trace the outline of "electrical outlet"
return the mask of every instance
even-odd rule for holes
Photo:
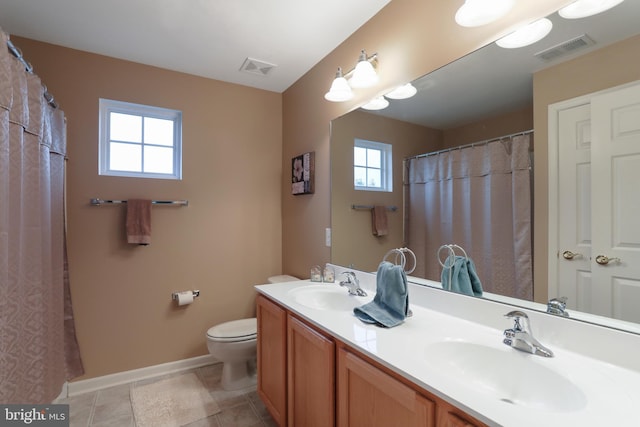
[[[325,244],[327,247],[331,247],[331,228],[326,228],[325,231]]]

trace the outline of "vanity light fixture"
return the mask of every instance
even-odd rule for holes
[[[353,93],[346,79],[343,75],[340,66],[336,72],[336,76],[332,83],[329,91],[324,96],[326,100],[334,102],[342,102],[347,101],[353,98]]]
[[[342,69],[339,67],[330,89],[324,96],[326,100],[334,102],[342,102],[347,101],[353,98],[353,93],[351,88],[366,88],[375,85],[378,81],[378,77],[373,64],[377,64],[377,53],[368,57],[364,49],[362,49],[358,62],[355,67],[346,73],[342,74]]]
[[[378,81],[378,77],[372,63],[378,57],[374,54],[371,58],[368,58],[364,49],[361,52],[361,53],[349,83],[352,88],[365,88],[374,86]]]
[[[461,26],[466,27],[472,27],[481,26],[497,20],[505,15],[510,11],[516,0],[465,0],[465,3],[457,10],[455,17],[456,22]]]
[[[385,93],[385,97],[392,99],[400,100],[403,99],[407,99],[413,96],[417,93],[417,89],[410,83],[406,84],[398,87],[386,94]]]
[[[560,9],[558,13],[562,17],[566,19],[578,19],[598,14],[614,7],[623,2],[625,0],[578,0]]]
[[[501,47],[510,49],[514,48],[518,48],[530,45],[544,38],[551,31],[553,24],[548,18],[542,18],[527,25],[507,35],[496,41],[496,44]]]
[[[361,108],[368,110],[380,110],[384,109],[389,106],[389,101],[382,96],[380,96],[373,99],[367,103],[363,105],[362,106]]]

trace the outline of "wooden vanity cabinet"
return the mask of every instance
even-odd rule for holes
[[[256,306],[257,328],[257,370],[258,374],[257,391],[261,399],[276,423],[282,427],[286,426],[287,370],[287,314],[285,310],[262,295],[258,295]]]
[[[258,343],[258,394],[279,427],[387,427],[391,426],[414,427],[488,427],[461,410],[401,377],[344,343],[324,333],[286,310],[263,295],[257,296]]]
[[[435,402],[425,397],[406,385],[344,348],[339,348],[338,353],[338,416],[337,427],[385,427],[392,426],[415,427],[434,427],[436,406]]]
[[[288,398],[288,426],[325,427],[335,425],[335,346],[334,341],[297,318],[289,314],[287,324],[288,334],[288,386],[287,390]]]
[[[444,401],[440,401],[437,410],[437,427],[478,427],[485,426],[485,424],[479,422],[469,417],[466,413]]]
[[[258,339],[257,344],[258,393],[276,423],[280,426],[331,427],[335,425],[335,346],[334,341],[303,321],[289,314],[281,307],[260,294],[257,298]]]

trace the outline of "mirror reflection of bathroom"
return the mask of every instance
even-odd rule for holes
[[[483,297],[496,300],[533,301],[545,306],[550,299],[565,297],[568,308],[632,322],[640,322],[635,307],[640,305],[631,286],[606,285],[611,293],[603,300],[588,282],[612,282],[602,275],[603,268],[588,256],[592,246],[612,259],[634,259],[632,254],[619,255],[619,250],[590,242],[594,226],[610,222],[606,217],[595,222],[589,201],[601,199],[590,185],[594,178],[577,171],[561,142],[573,138],[586,149],[570,155],[588,156],[590,135],[565,133],[569,125],[548,120],[552,113],[566,118],[568,106],[552,107],[559,102],[575,99],[576,106],[588,102],[585,97],[637,80],[635,69],[638,52],[637,2],[624,2],[602,14],[580,19],[566,19],[555,13],[548,16],[553,28],[543,39],[522,48],[506,49],[492,43],[412,82],[418,92],[412,99],[390,100],[388,108],[376,111],[357,109],[331,121],[332,226],[335,237],[332,247],[332,261],[371,272],[388,247],[410,246],[420,259],[412,280],[439,286],[443,269],[436,254],[440,245],[457,244],[464,248],[475,263],[485,291]],[[351,151],[357,138],[393,145],[394,192],[374,194],[355,190],[349,178]],[[402,206],[397,214],[389,213],[390,231],[384,240],[370,236],[362,214],[344,207],[357,204]],[[571,261],[554,255],[568,250],[584,255]],[[636,235],[634,223],[616,224],[629,235]],[[610,262],[608,270],[622,274],[623,264]],[[615,304],[614,292],[624,292],[625,305]],[[574,182],[574,188],[563,189],[560,182]],[[568,233],[578,225],[578,233]],[[621,181],[635,181],[634,176]]]

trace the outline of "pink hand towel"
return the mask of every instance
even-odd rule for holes
[[[127,215],[126,224],[127,242],[131,244],[148,245],[151,243],[151,200],[135,199],[129,199],[127,202]]]
[[[372,210],[372,231],[374,236],[384,236],[388,234],[388,226],[387,215],[385,206],[374,206]]]

